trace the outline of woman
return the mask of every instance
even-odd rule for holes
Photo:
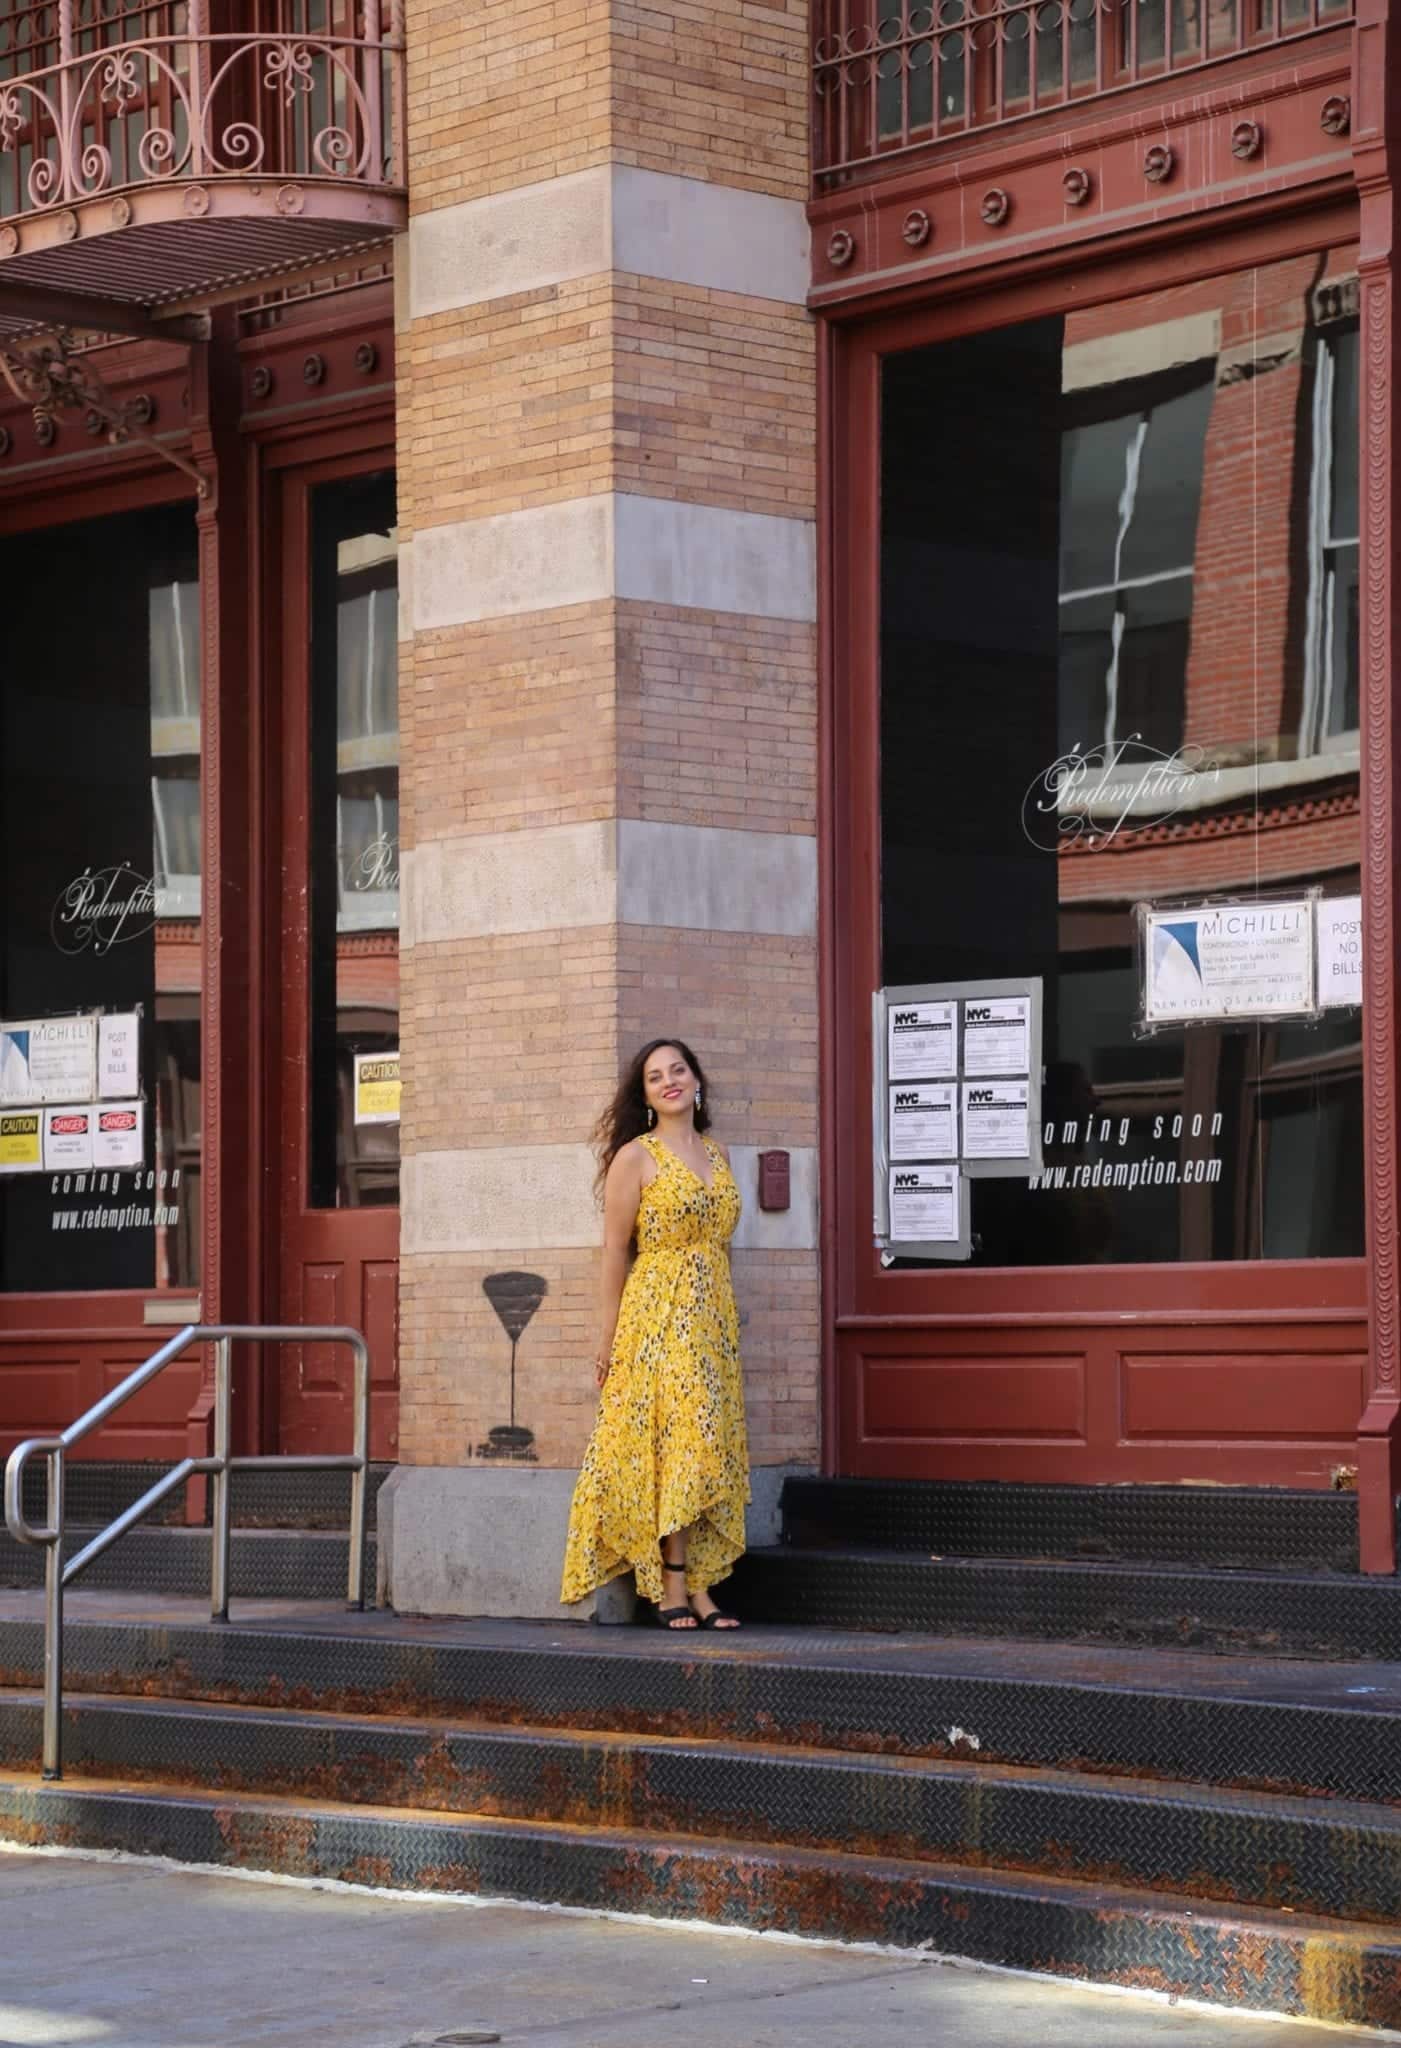
[[[601,1406],[573,1498],[561,1598],[571,1604],[628,1568],[667,1629],[736,1628],[709,1593],[744,1551],[749,1478],[736,1312],[726,1251],[742,1205],[725,1149],[705,1136],[710,1120],[701,1062],[680,1040],[654,1040],[637,1053],[598,1128],[604,1205],[601,1340],[595,1364]]]

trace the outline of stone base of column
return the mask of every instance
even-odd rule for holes
[[[468,1467],[399,1467],[386,1481],[378,1497],[379,1601],[401,1613],[624,1623],[633,1620],[635,1599],[630,1575],[616,1580],[573,1608],[560,1605],[558,1595],[569,1510],[577,1472],[571,1469],[472,1466]],[[754,1468],[747,1534],[752,1546],[777,1541],[779,1499],[784,1478],[808,1468],[788,1465]]]

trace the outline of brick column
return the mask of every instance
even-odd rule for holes
[[[771,1512],[779,1471],[817,1457],[814,349],[806,312],[806,4],[755,10],[733,0],[673,12],[616,0],[559,0],[546,29],[516,5],[409,0],[410,231],[399,250],[399,498],[405,574],[402,727],[404,1149],[401,1468],[384,1509],[390,1597],[404,1609],[553,1614],[569,1492],[592,1420],[599,1218],[587,1137],[623,1062],[644,1038],[672,1030],[696,1044],[748,1202],[736,1255],[757,1494]],[[516,1423],[531,1432],[534,1463],[500,1457],[490,1430],[509,1421],[510,1340],[482,1282],[507,1271],[534,1274],[546,1291],[516,1347]],[[784,1216],[758,1213],[753,1153],[769,1144],[793,1151],[794,1207]]]

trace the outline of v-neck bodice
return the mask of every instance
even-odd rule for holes
[[[639,1139],[657,1165],[658,1172],[642,1189],[637,1220],[638,1256],[684,1251],[703,1246],[724,1250],[737,1224],[742,1206],[737,1182],[719,1150],[703,1138],[713,1175],[709,1183],[652,1133]]]

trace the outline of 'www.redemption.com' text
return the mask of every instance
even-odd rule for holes
[[[1039,1174],[1030,1176],[1028,1184],[1032,1189],[1059,1190],[1083,1188],[1117,1188],[1131,1191],[1139,1188],[1218,1183],[1222,1174],[1222,1161],[1214,1158],[1185,1159],[1081,1163],[1048,1167]]]

